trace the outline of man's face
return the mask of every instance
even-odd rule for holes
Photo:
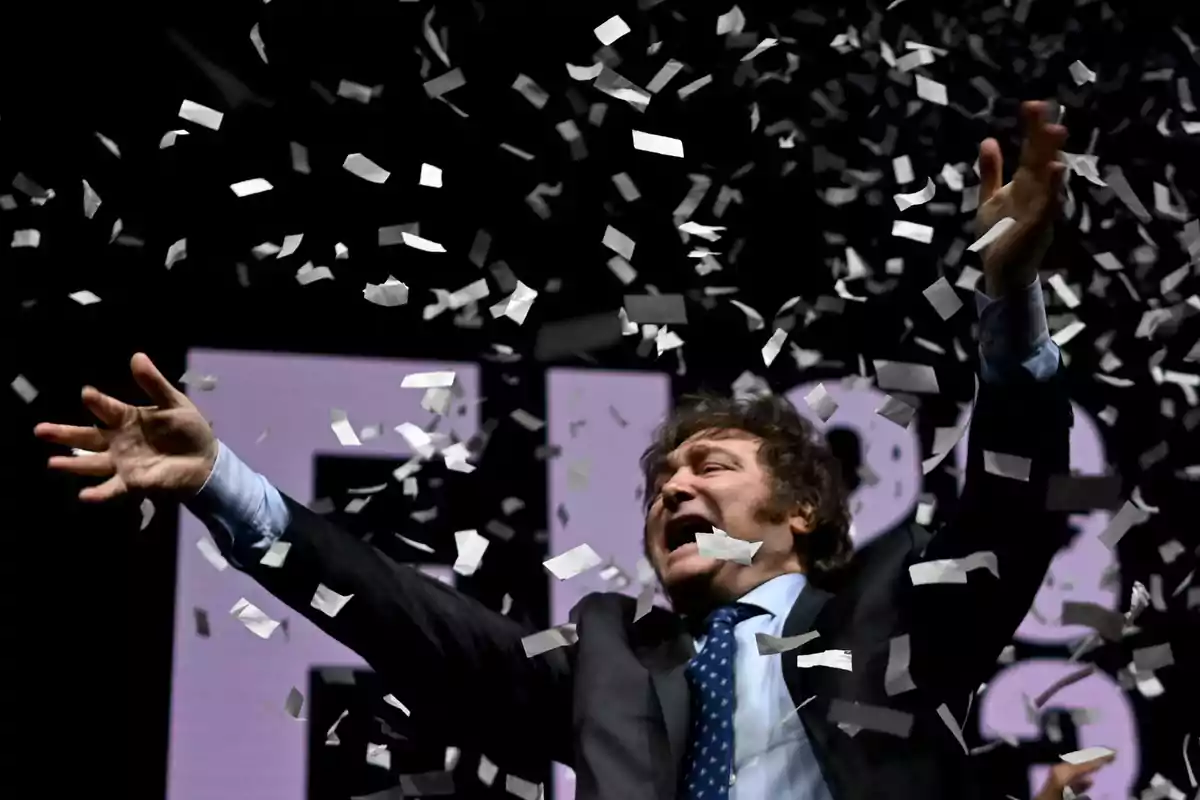
[[[772,477],[758,459],[761,440],[741,431],[705,431],[691,437],[670,454],[655,486],[645,525],[646,552],[665,589],[677,604],[683,595],[704,595],[709,602],[725,602],[735,599],[766,580],[783,573],[801,571],[794,547],[794,535],[806,531],[806,522],[800,515],[772,514]],[[711,533],[714,526],[743,541],[763,541],[750,566],[701,556],[695,541],[696,532]]]

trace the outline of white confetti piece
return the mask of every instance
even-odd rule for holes
[[[811,631],[787,637],[779,637],[763,633],[756,633],[755,636],[758,653],[763,656],[780,654],[795,649],[821,636],[818,631]]]
[[[267,551],[262,557],[259,562],[263,566],[274,568],[278,568],[282,567],[290,550],[291,546],[291,542],[275,541],[271,545]]]
[[[659,329],[655,337],[655,342],[658,356],[660,356],[665,352],[681,347],[685,343],[682,338],[665,326]]]
[[[878,731],[906,739],[910,734],[914,719],[912,714],[889,708],[844,700],[840,698],[833,698],[826,716],[830,721],[837,722],[841,726],[850,726],[854,732],[864,729]]]
[[[208,562],[219,571],[223,571],[229,567],[229,563],[209,536],[206,534],[199,539],[196,544],[197,548]]]
[[[1080,299],[1070,287],[1066,284],[1065,280],[1061,274],[1056,273],[1049,278],[1047,282],[1057,295],[1068,308],[1077,308],[1080,304]]]
[[[875,410],[876,414],[903,428],[907,428],[914,418],[916,410],[905,402],[893,396],[889,395],[881,406]]]
[[[407,231],[401,233],[403,243],[416,249],[432,253],[443,253],[447,252],[443,245]]]
[[[1051,341],[1060,346],[1064,346],[1086,328],[1086,324],[1079,320],[1075,320],[1051,336]]]
[[[1131,502],[1126,501],[1122,507],[1111,519],[1108,525],[1098,538],[1107,547],[1114,549],[1122,537],[1133,527],[1141,524],[1148,520],[1151,515]]]
[[[520,93],[533,105],[539,109],[543,108],[549,100],[549,94],[529,77],[523,74],[519,74],[512,85],[512,88]]]
[[[29,380],[22,375],[18,374],[12,381],[10,385],[16,394],[26,403],[32,403],[38,395],[38,391]]]
[[[612,250],[625,259],[632,260],[634,251],[636,244],[631,238],[611,225],[606,227],[606,229],[602,240],[602,244]]]
[[[769,37],[764,39],[755,46],[755,48],[740,59],[743,62],[750,61],[758,55],[778,44],[778,40]]]
[[[929,102],[944,106],[948,104],[948,97],[946,87],[941,83],[924,77],[919,74],[915,76],[916,80],[916,90],[919,97]]]
[[[964,305],[946,278],[942,276],[922,291],[924,296],[943,320],[947,320],[954,316]]]
[[[1080,61],[1076,59],[1069,67],[1069,72],[1078,87],[1086,83],[1094,83],[1098,74],[1088,68]]]
[[[745,16],[739,7],[735,5],[727,12],[718,17],[716,31],[717,35],[732,34],[737,34],[742,32],[746,23]]]
[[[914,180],[915,176],[910,157],[906,155],[894,157],[892,163],[895,180],[899,184],[905,184]]]
[[[823,422],[827,422],[837,410],[838,405],[821,382],[803,399]]]
[[[986,232],[967,248],[969,252],[978,252],[989,245],[1003,234],[1016,223],[1016,219],[1009,217],[1004,217],[998,221]]]
[[[1175,664],[1170,643],[1155,645],[1134,649],[1132,653],[1132,659],[1138,673],[1146,673]]]
[[[730,561],[750,567],[753,558],[762,545],[763,541],[751,542],[728,536],[724,531],[714,528],[712,533],[696,532],[695,537],[699,552],[702,557]]]
[[[367,283],[363,291],[364,299],[373,304],[385,307],[396,307],[406,305],[409,299],[409,287],[395,278],[390,274],[383,284],[375,284]]]
[[[407,716],[411,716],[410,710],[399,700],[392,694],[387,694],[382,699],[389,705],[401,711]]]
[[[902,391],[912,393],[938,393],[939,389],[935,371],[931,366],[923,364],[877,360],[873,362],[876,373],[876,383],[879,389]]]
[[[378,165],[362,154],[356,153],[347,156],[343,164],[344,169],[359,177],[372,183],[381,184],[385,183],[390,176],[389,172]]]
[[[219,129],[223,119],[222,113],[192,101],[184,100],[177,115],[183,119],[190,121],[215,131]]]
[[[310,260],[297,271],[295,278],[300,285],[308,285],[317,281],[324,280],[332,280],[334,277],[331,270],[325,266],[314,266]]]
[[[964,753],[969,753],[969,749],[967,746],[960,727],[946,704],[942,703],[937,709],[937,713],[944,723],[954,736],[962,748]]]
[[[331,617],[335,617],[354,596],[354,594],[342,595],[322,584],[318,584],[311,601],[311,607],[321,611]]]
[[[893,220],[892,236],[909,239],[915,241],[926,244],[931,243],[933,238],[934,230],[931,226],[915,223],[904,220]]]
[[[139,529],[144,531],[149,525],[155,514],[155,507],[152,501],[148,498],[143,498],[139,506],[141,513],[141,521]]]
[[[271,619],[261,610],[242,597],[232,608],[230,613],[247,627],[253,633],[263,639],[268,639],[279,626],[279,622]]]
[[[683,144],[681,140],[670,137],[633,130],[632,135],[635,149],[658,154],[680,158],[684,157]]]
[[[594,33],[603,46],[609,46],[622,37],[630,32],[630,28],[620,16],[615,15],[594,28]]]
[[[410,373],[402,379],[401,388],[413,388],[424,389],[440,387],[451,387],[455,383],[456,375],[455,371],[433,371],[429,372]]]
[[[582,544],[568,551],[543,562],[543,566],[552,574],[561,581],[567,580],[601,565],[603,561],[597,553],[587,544]]]
[[[505,779],[505,788],[506,792],[524,800],[541,800],[543,796],[542,793],[542,785],[532,782],[511,774],[506,774]]]
[[[1061,759],[1065,762],[1072,764],[1081,764],[1098,759],[1115,755],[1115,751],[1110,748],[1102,746],[1094,746],[1060,755]]]
[[[909,691],[916,688],[909,671],[911,655],[911,642],[909,633],[890,638],[889,645],[889,656],[885,674],[885,691],[889,697]]]
[[[475,530],[456,531],[455,538],[457,553],[455,563],[453,567],[454,572],[465,576],[469,576],[475,573],[480,565],[483,556],[489,544],[489,540],[483,537]]]
[[[68,294],[69,298],[80,304],[85,306],[101,302],[101,298],[89,290],[81,290]]]
[[[566,66],[568,73],[572,79],[580,81],[591,81],[598,77],[603,71],[605,67],[603,63],[598,62],[586,67],[582,67],[567,63]]]
[[[782,349],[787,337],[787,331],[780,329],[776,329],[766,344],[762,347],[762,356],[766,366],[770,366]]]
[[[527,657],[533,657],[555,649],[575,644],[578,640],[578,635],[575,624],[567,623],[523,637],[521,641]]]
[[[331,409],[331,428],[341,445],[346,446],[361,446],[361,442],[353,426],[349,421],[346,412],[340,409]]]
[[[174,145],[178,136],[189,135],[190,132],[186,130],[173,130],[165,133],[160,139],[159,148],[164,149]]]
[[[443,185],[443,174],[441,169],[427,163],[422,163],[421,168],[419,183],[423,186],[435,188],[441,188]]]
[[[260,178],[254,178],[232,184],[230,188],[239,198],[272,190],[273,186],[266,179]]]
[[[93,218],[103,201],[87,181],[82,179],[83,195],[83,210],[85,217],[89,219]]]
[[[257,52],[264,64],[269,64],[268,58],[265,49],[265,45],[262,39],[259,29],[259,23],[255,22],[250,31],[250,39]]]
[[[998,563],[995,553],[988,551],[979,551],[963,558],[953,559],[943,559],[917,563],[909,566],[910,578],[914,586],[933,584],[964,584],[968,582],[968,572],[979,569],[985,569],[990,572],[998,579]]]
[[[13,230],[13,238],[10,246],[14,248],[24,247],[35,248],[39,247],[41,239],[41,234],[39,230],[35,229]]]
[[[679,71],[683,69],[684,64],[674,59],[669,59],[659,70],[647,85],[646,90],[651,93],[657,93],[662,90]]]
[[[932,200],[936,193],[936,188],[932,178],[927,178],[927,182],[925,187],[918,191],[910,193],[897,193],[892,196],[899,210],[903,211],[911,207],[924,204]]]
[[[329,746],[339,746],[341,742],[336,732],[337,728],[341,722],[349,713],[349,709],[344,709],[332,725],[327,732],[325,744]]]
[[[1031,459],[1009,454],[985,450],[983,454],[984,469],[987,473],[1028,483],[1032,464]]]
[[[797,655],[797,666],[801,668],[825,667],[852,672],[852,653],[848,650],[828,650],[812,654]]]
[[[295,719],[300,720],[304,701],[304,695],[294,686],[290,688],[284,703],[284,709],[287,714]]]
[[[170,269],[179,261],[187,258],[187,239],[183,238],[175,242],[169,247],[166,255],[165,264],[166,269]]]

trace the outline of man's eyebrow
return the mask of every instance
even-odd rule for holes
[[[714,454],[719,454],[732,459],[740,465],[742,460],[730,450],[715,443],[704,442],[687,446],[682,456],[678,455],[678,449],[663,458],[656,472],[657,478],[661,479],[677,470],[681,462],[692,461]]]

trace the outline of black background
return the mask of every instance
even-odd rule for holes
[[[1154,129],[1164,109],[1179,108],[1172,81],[1142,81],[1146,70],[1172,68],[1200,91],[1200,70],[1172,23],[1200,36],[1192,18],[1173,18],[1167,4],[1138,3],[1136,9],[1035,3],[1025,24],[987,4],[903,4],[882,18],[888,41],[957,39],[954,55],[925,69],[972,113],[987,105],[968,80],[983,74],[1000,93],[990,116],[924,106],[909,115],[912,88],[888,83],[882,66],[832,51],[828,41],[852,24],[862,33],[872,17],[867,5],[811,4],[825,24],[795,21],[791,10],[743,2],[748,30],[796,40],[754,60],[758,72],[786,69],[785,49],[801,58],[793,82],[755,82],[711,26],[729,7],[709,1],[639,10],[635,3],[438,3],[434,26],[450,28],[448,53],[469,81],[447,98],[472,116],[466,121],[422,91],[422,82],[443,72],[420,33],[429,3],[222,2],[6,9],[9,47],[0,53],[0,178],[22,173],[58,194],[42,208],[14,189],[18,208],[0,213],[5,233],[34,226],[43,232],[39,249],[4,250],[4,322],[11,377],[24,374],[41,392],[30,405],[8,391],[3,402],[11,451],[4,532],[4,795],[115,790],[125,797],[161,797],[165,780],[176,511],[165,505],[141,533],[136,501],[94,509],[73,502],[81,481],[44,471],[48,449],[30,436],[36,421],[85,422],[77,397],[85,382],[128,400],[139,396],[127,374],[130,354],[143,349],[172,377],[180,376],[188,346],[477,360],[501,342],[526,355],[543,323],[617,309],[624,291],[694,292],[704,285],[731,285],[768,319],[786,298],[800,294],[806,307],[833,293],[831,264],[844,250],[828,233],[843,234],[881,278],[885,258],[905,256],[906,275],[871,297],[794,330],[792,340],[825,353],[827,363],[801,374],[785,352],[768,371],[757,354],[770,330],[748,333],[742,313],[728,304],[690,304],[682,376],[674,356],[644,357],[632,341],[562,363],[671,371],[677,394],[705,385],[724,390],[746,368],[766,376],[778,392],[805,380],[856,372],[858,357],[924,361],[938,367],[945,393],[921,407],[925,442],[971,392],[970,366],[922,350],[904,326],[945,346],[969,336],[970,313],[942,323],[919,294],[947,265],[940,256],[967,230],[910,212],[939,230],[931,246],[890,238],[890,157],[874,156],[859,140],[882,141],[890,124],[920,179],[948,162],[971,162],[979,139],[995,133],[1014,158],[1016,103],[1023,98],[1058,96],[1067,105],[1071,152],[1083,152],[1095,127],[1101,163],[1119,164],[1145,202],[1171,165],[1175,183],[1195,208],[1198,137]],[[1121,541],[1122,590],[1158,571],[1173,588],[1195,564],[1195,484],[1176,475],[1196,458],[1196,420],[1177,388],[1151,381],[1145,365],[1161,349],[1163,369],[1199,371],[1183,359],[1198,333],[1194,315],[1152,341],[1132,335],[1149,299],[1166,308],[1196,293],[1195,271],[1166,299],[1152,287],[1186,260],[1175,241],[1181,225],[1156,216],[1143,229],[1162,248],[1156,265],[1127,271],[1142,293],[1135,301],[1116,284],[1086,297],[1078,314],[1089,326],[1069,347],[1073,397],[1091,411],[1118,407],[1118,423],[1105,431],[1112,467],[1163,511]],[[496,550],[505,583],[477,587],[487,603],[511,591],[532,628],[544,622],[544,464],[534,453],[543,438],[508,422],[499,425],[474,482],[448,480],[446,491],[474,493],[481,522],[510,494],[528,503],[513,544]],[[1170,640],[1178,663],[1160,674],[1168,694],[1154,702],[1132,695],[1142,723],[1144,784],[1156,771],[1187,788],[1179,747],[1189,724],[1186,674],[1196,672],[1195,617],[1179,596],[1164,614],[1148,611],[1135,647]],[[541,294],[524,327],[488,316],[478,330],[420,317],[431,287],[455,289],[486,275],[495,301],[508,292],[464,257],[480,227],[494,235],[488,267],[501,260]],[[1110,250],[1126,259],[1143,238],[1122,204],[1075,178],[1071,184],[1095,223],[1087,236],[1067,219],[1047,264],[1086,289],[1097,272],[1089,254]],[[589,64],[598,46],[590,30],[615,13],[635,29],[619,44],[619,72],[644,86],[667,55],[689,65],[642,115],[566,76],[563,63]],[[728,226],[723,272],[700,279],[676,242],[669,215],[689,188],[692,171],[713,175],[714,185],[695,219]],[[513,407],[540,413],[543,365],[526,358],[515,365],[486,361],[483,418],[504,421]],[[846,159],[853,168],[883,170],[882,203],[826,207],[815,190],[845,183],[837,170],[819,169],[818,146]],[[610,222],[637,240],[638,281],[626,291],[608,271],[601,235]],[[422,235],[448,245],[445,257],[376,244],[377,227],[420,220]],[[1118,390],[1094,380],[1097,335],[1108,330],[1134,388]],[[629,127],[683,138],[689,156],[681,162],[631,150]],[[362,301],[362,286],[391,274],[412,287],[410,306],[385,310]],[[384,188],[367,184],[339,168],[349,152],[363,152],[394,173]],[[371,105],[320,99],[343,78],[386,89]],[[227,113],[217,133],[175,118],[184,97]],[[306,240],[293,258],[256,260],[249,248],[300,231]],[[545,221],[532,213],[523,198],[540,183],[564,186]],[[571,117],[585,133],[588,157],[575,161],[553,125]],[[540,111],[509,87],[518,72],[534,78],[552,98]],[[794,150],[782,150],[761,129],[787,117],[804,133]],[[291,275],[307,259],[333,268],[338,279],[299,287]],[[722,184],[737,185],[744,198],[717,221],[706,211]],[[275,191],[239,200],[227,186],[252,177],[268,177]],[[1076,88],[1065,70],[1077,57],[1101,75],[1100,85]],[[811,92],[837,95],[832,80],[845,92],[842,118],[828,118]],[[446,189],[416,187],[421,161],[446,170]],[[80,214],[82,177],[104,198],[94,220]],[[716,81],[684,103],[672,90],[711,70]],[[968,57],[962,31],[980,34],[995,66]],[[644,197],[626,204],[610,179],[627,170]],[[1175,537],[1190,550],[1170,567],[1161,564],[1156,547]],[[291,172],[290,141],[307,145],[312,175]],[[164,270],[166,248],[186,235],[189,258]],[[1138,457],[1165,440],[1168,458],[1143,471]],[[107,244],[115,219],[144,246]],[[271,63],[263,66],[248,39],[258,21]],[[586,110],[595,101],[609,105],[603,126],[588,125]],[[83,308],[66,296],[82,288],[104,300]],[[497,148],[505,141],[539,156],[527,163]],[[169,150],[157,148],[163,132],[190,128]],[[868,93],[845,78],[872,74],[879,82]],[[644,55],[653,27],[665,44],[656,56]],[[120,144],[118,160],[98,141],[96,130]],[[349,246],[351,260],[333,262],[333,242]],[[764,120],[756,134],[747,122],[752,101]],[[951,478],[940,474],[930,484],[944,496]],[[1038,56],[1057,35],[1062,49]]]

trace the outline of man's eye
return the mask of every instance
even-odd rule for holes
[[[701,469],[701,474],[705,474],[716,471],[725,469],[725,465],[714,462],[710,462],[703,465]]]

